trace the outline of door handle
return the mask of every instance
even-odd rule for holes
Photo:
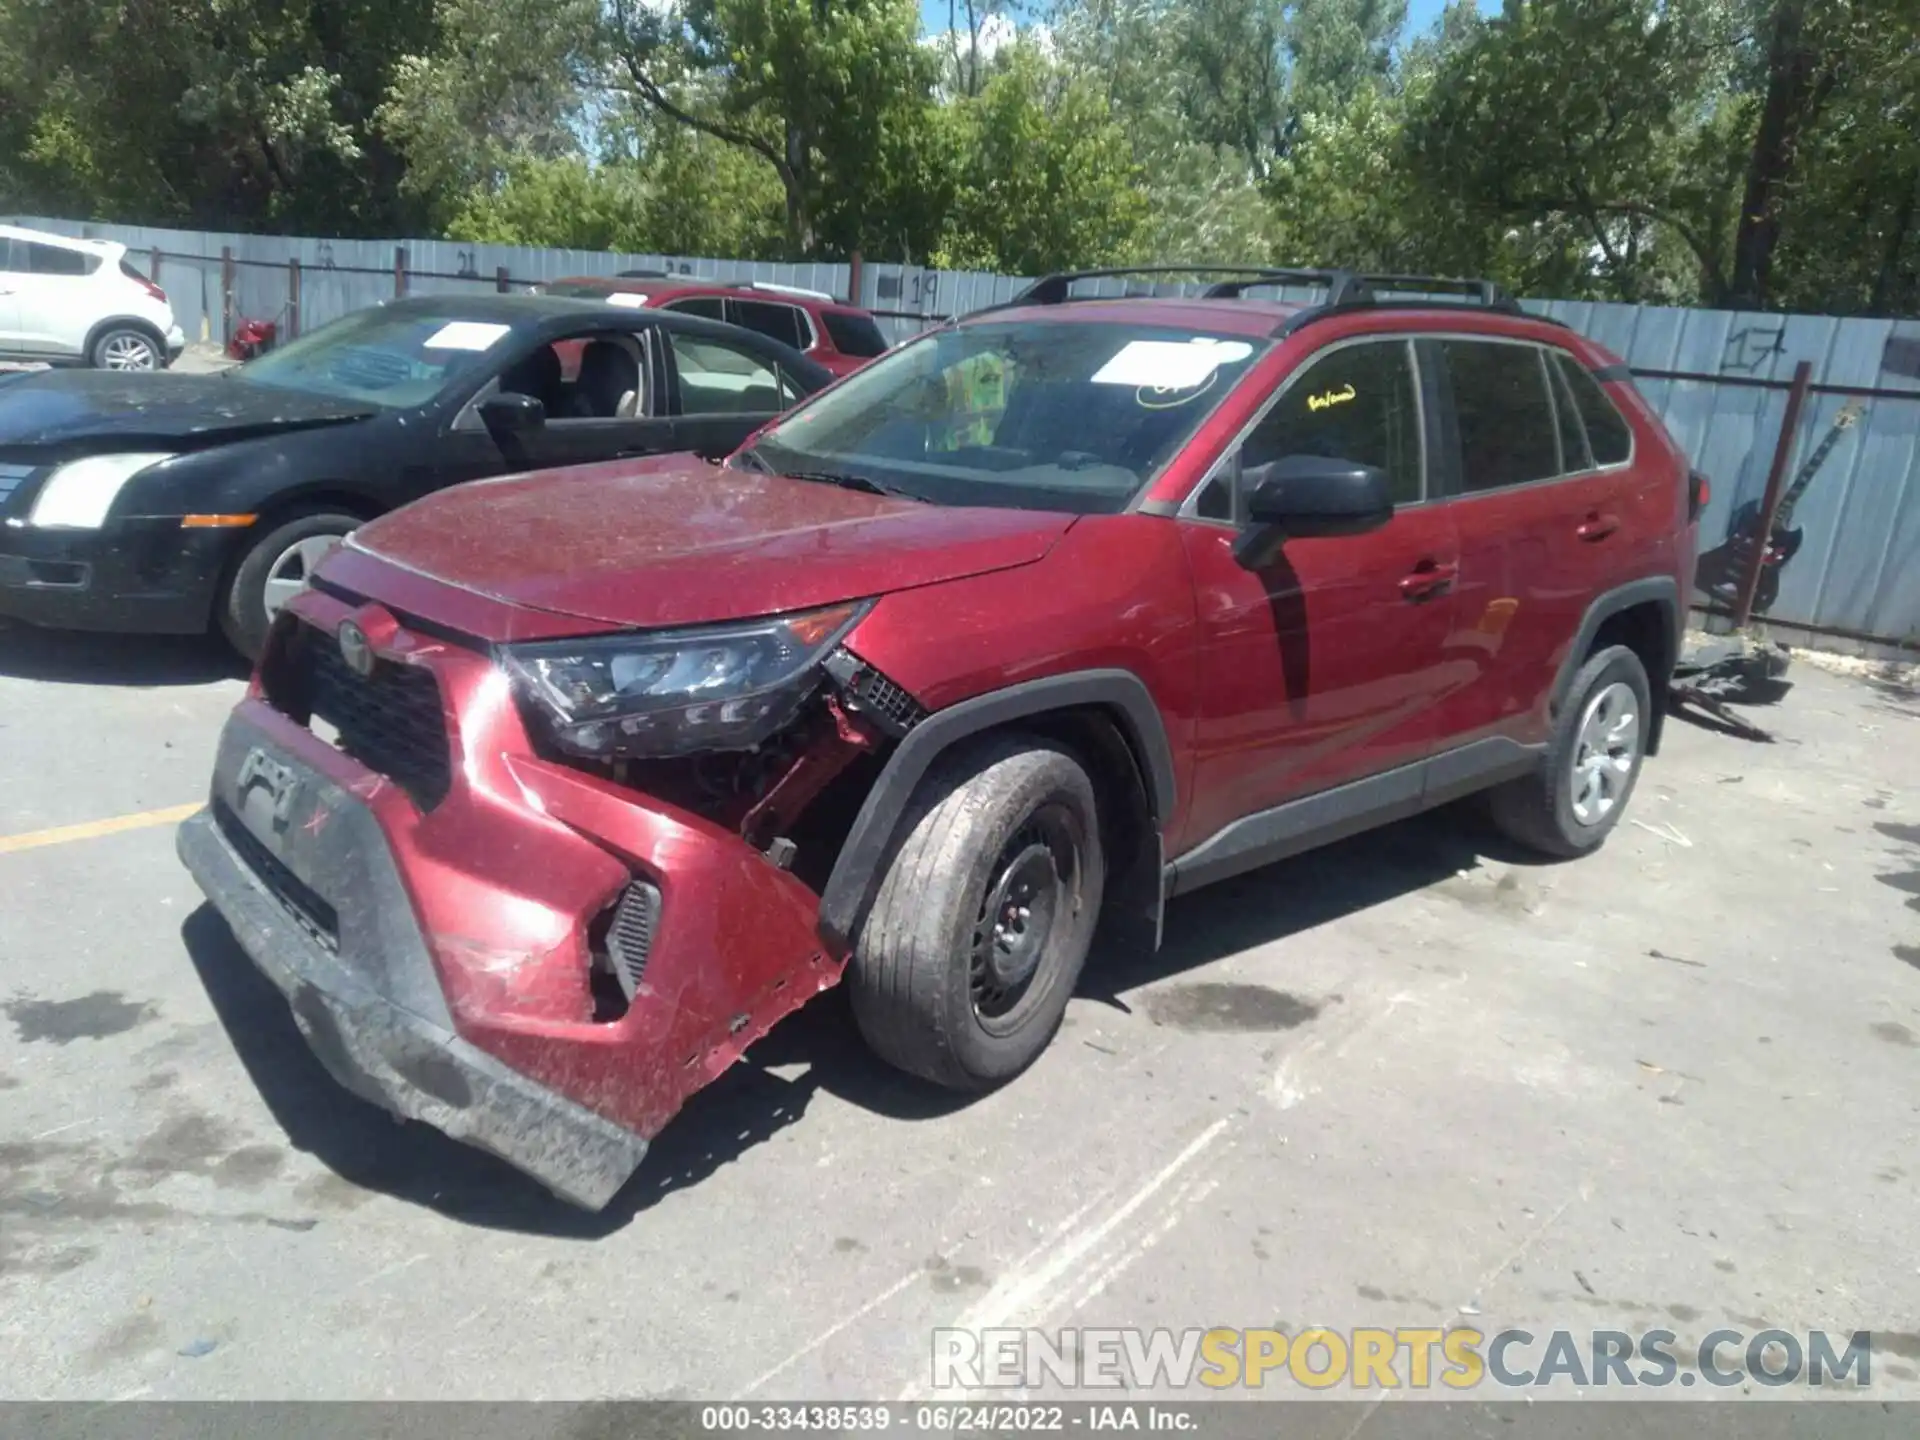
[[[1605,539],[1619,529],[1620,521],[1616,516],[1593,511],[1576,530],[1576,534],[1582,541],[1593,542]]]
[[[1426,559],[1398,584],[1404,598],[1412,602],[1419,602],[1442,593],[1451,587],[1457,577],[1458,565],[1453,563],[1441,564]]]

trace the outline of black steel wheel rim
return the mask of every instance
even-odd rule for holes
[[[994,861],[972,932],[970,959],[970,999],[977,1022],[991,1034],[1003,1035],[1018,1029],[1049,989],[1048,979],[1058,964],[1059,940],[1072,928],[1080,874],[1080,848],[1074,823],[1067,809],[1055,804],[1041,807],[1012,833]]]

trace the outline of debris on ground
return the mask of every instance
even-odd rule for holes
[[[1725,636],[1689,636],[1673,674],[1670,693],[1675,708],[1700,710],[1743,738],[1770,744],[1773,735],[1731,708],[1735,704],[1774,703],[1784,692],[1783,678],[1789,668],[1792,653],[1783,645],[1740,634]]]

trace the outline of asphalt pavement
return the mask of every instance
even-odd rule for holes
[[[935,1331],[949,1327],[1390,1327],[1671,1330],[1685,1348],[1717,1329],[1875,1330],[1873,1395],[1920,1399],[1920,1145],[1920,696],[1798,665],[1765,747],[1676,722],[1625,823],[1600,855],[1569,865],[1522,864],[1461,812],[1399,825],[1176,902],[1152,962],[1097,955],[1056,1045],[1015,1085],[967,1104],[903,1079],[866,1055],[833,993],[780,1027],[671,1125],[636,1178],[604,1215],[574,1212],[494,1161],[349,1098],[311,1060],[276,993],[252,971],[173,857],[173,824],[202,798],[215,735],[242,679],[212,644],[6,633],[0,644],[0,1399],[900,1398],[928,1393]]]

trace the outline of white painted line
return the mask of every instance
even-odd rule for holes
[[[885,1290],[819,1334],[748,1384],[740,1393],[743,1398],[753,1393],[829,1342],[854,1323],[896,1296],[915,1282],[925,1278],[925,1270],[914,1270],[905,1275]]]
[[[1072,1235],[1032,1269],[1024,1267],[997,1285],[957,1323],[962,1328],[977,1330],[1001,1327],[1048,1297],[1098,1245],[1150,1201],[1168,1183],[1227,1130],[1230,1119],[1218,1119],[1097,1225]]]

